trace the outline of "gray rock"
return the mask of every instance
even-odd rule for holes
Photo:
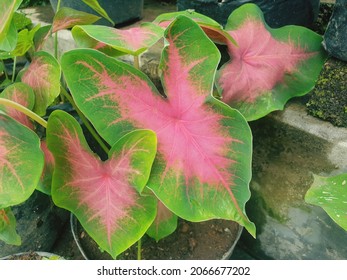
[[[347,0],[336,0],[336,3],[333,12],[326,31],[324,35],[324,42],[323,44],[326,50],[333,56],[337,58],[342,60],[347,61]]]

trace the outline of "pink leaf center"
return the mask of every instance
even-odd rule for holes
[[[21,178],[20,177],[17,172],[16,167],[17,164],[20,164],[20,160],[18,155],[16,155],[15,151],[19,148],[19,144],[18,145],[14,145],[10,142],[14,140],[10,138],[12,138],[6,131],[0,130],[0,174],[5,174],[7,170],[10,172],[22,189],[23,191],[24,189],[24,185]],[[3,184],[2,180],[4,180],[4,179],[2,175],[0,175],[0,192],[3,191]],[[17,139],[18,143],[21,140]]]
[[[27,116],[23,113],[18,111],[18,110],[11,108],[9,108],[8,111],[8,115],[29,128],[33,130],[34,129],[34,125]],[[25,107],[28,107],[28,101],[24,99],[21,93],[16,89],[15,88],[11,96],[11,100]]]
[[[106,229],[109,243],[111,245],[111,237],[112,233],[119,229],[119,221],[125,218],[130,218],[129,213],[131,207],[137,206],[136,200],[138,196],[136,190],[128,183],[134,174],[139,174],[139,171],[132,168],[130,162],[130,155],[137,150],[123,151],[120,157],[116,158],[112,157],[108,161],[103,162],[85,150],[81,145],[76,133],[74,134],[65,129],[64,134],[62,137],[68,148],[67,159],[70,164],[71,170],[71,179],[65,183],[65,187],[71,188],[71,192],[77,196],[79,208],[85,205],[88,217],[88,222],[97,219],[102,227]]]
[[[177,178],[177,185],[180,175],[184,176],[187,189],[195,184],[195,180],[201,184],[207,184],[211,187],[221,187],[229,190],[230,186],[233,185],[233,176],[229,170],[234,161],[228,157],[231,142],[238,140],[231,138],[219,122],[226,117],[216,113],[205,103],[206,97],[210,94],[209,89],[205,89],[199,86],[202,82],[203,77],[199,77],[193,82],[190,71],[203,61],[195,61],[188,64],[183,64],[179,51],[172,42],[169,49],[169,68],[164,79],[167,89],[167,99],[155,94],[147,82],[133,74],[127,73],[119,77],[112,77],[101,63],[95,61],[101,69],[96,69],[87,63],[82,61],[76,63],[82,64],[94,73],[93,80],[97,81],[97,87],[100,92],[85,100],[88,102],[94,99],[104,99],[105,107],[110,108],[107,98],[118,104],[113,107],[120,111],[121,117],[113,121],[110,126],[126,120],[133,123],[135,127],[151,129],[156,132],[158,140],[158,151],[167,164],[162,179],[169,175]]]
[[[238,44],[237,47],[229,41],[228,47],[231,58],[231,62],[224,67],[219,82],[223,90],[223,101],[229,103],[229,102],[242,101],[252,102],[259,96],[275,87],[278,83],[282,82],[286,73],[291,73],[295,71],[298,63],[309,56],[302,48],[296,46],[289,39],[288,42],[282,42],[274,39],[271,34],[260,21],[249,18],[236,30],[229,32]]]

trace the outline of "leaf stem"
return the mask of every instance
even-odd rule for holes
[[[134,67],[139,70],[140,70],[140,60],[139,55],[134,55]]]
[[[57,60],[58,56],[58,31],[56,31],[54,35],[54,56]]]
[[[142,239],[140,238],[137,243],[137,260],[141,260],[142,258],[142,252],[141,254],[142,248]]]
[[[59,31],[55,32],[54,41],[54,54],[55,58],[58,58],[58,32]],[[56,11],[56,14],[59,10],[61,5],[61,0],[58,0]]]
[[[16,55],[13,59],[12,75],[11,82],[13,83],[15,79],[16,64],[17,59]]]
[[[23,113],[29,117],[34,120],[45,128],[47,128],[47,122],[35,113],[27,108],[15,102],[4,98],[0,98],[0,104],[13,108]]]
[[[109,149],[107,146],[93,127],[85,116],[79,109],[69,93],[65,90],[65,88],[61,86],[61,93],[71,104],[76,111],[79,116],[86,127],[93,137],[98,143],[103,150],[108,154],[109,153]]]

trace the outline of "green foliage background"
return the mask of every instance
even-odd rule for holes
[[[50,4],[49,1],[50,0],[23,0],[22,4],[21,4],[20,8],[24,8],[36,6],[46,5]]]

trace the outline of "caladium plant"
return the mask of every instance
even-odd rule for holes
[[[20,24],[18,24],[18,15],[15,14],[22,1],[2,1],[0,5],[1,22],[0,27],[0,49],[1,73],[4,72],[6,78],[2,86],[9,85],[0,93],[0,117],[1,121],[0,134],[0,239],[10,244],[20,245],[21,241],[15,230],[16,224],[15,218],[11,211],[11,207],[21,203],[28,199],[33,192],[37,189],[47,194],[51,194],[52,174],[54,159],[51,153],[47,148],[46,140],[41,139],[43,132],[32,120],[46,128],[47,122],[37,115],[45,116],[47,107],[53,104],[60,92],[60,82],[61,74],[59,61],[46,51],[35,51],[38,40],[33,37],[41,31],[40,26],[36,26],[29,30],[27,24],[32,22],[20,16]],[[63,28],[73,27],[72,22],[83,24],[92,22],[96,17],[65,9],[55,17],[53,25],[47,28],[54,32]],[[30,64],[17,75],[15,69],[17,56],[23,55],[29,57]],[[14,65],[12,74],[7,74],[7,70],[4,66],[3,59],[13,59]],[[47,39],[48,35],[41,37]]]
[[[222,100],[231,106],[238,109],[249,121],[262,117],[275,110],[283,109],[284,105],[290,98],[303,95],[312,90],[327,56],[322,47],[322,37],[307,28],[296,26],[287,26],[273,30],[265,23],[263,13],[255,4],[246,4],[233,12],[228,19],[225,29],[235,40],[237,45],[232,42],[227,42],[230,59],[218,72],[216,81]]]
[[[247,123],[241,114],[212,97],[212,91],[214,76],[220,57],[218,50],[196,23],[186,17],[180,16],[166,30],[165,38],[168,43],[162,54],[161,67],[163,72],[162,81],[165,91],[165,97],[158,92],[152,83],[142,72],[120,61],[110,60],[108,56],[94,50],[74,50],[64,54],[61,61],[65,78],[77,105],[90,120],[103,138],[112,145],[118,137],[136,128],[147,128],[154,131],[158,138],[158,155],[154,164],[148,185],[165,206],[177,215],[191,221],[202,221],[214,218],[235,219],[255,236],[254,224],[250,222],[245,213],[245,204],[250,195],[249,191],[251,152],[251,133]],[[192,41],[199,41],[199,49],[194,45]]]
[[[212,219],[227,219],[237,221],[255,237],[255,226],[247,217],[245,206],[250,196],[252,137],[247,121],[261,117],[273,110],[281,108],[290,97],[303,94],[311,87],[325,57],[320,46],[321,38],[306,29],[292,26],[277,30],[271,29],[265,24],[260,10],[255,5],[245,5],[232,14],[225,29],[208,17],[189,11],[161,15],[153,22],[124,30],[90,25],[97,17],[67,9],[58,11],[51,26],[35,29],[30,33],[29,47],[35,50],[30,65],[23,70],[0,95],[0,238],[12,244],[20,244],[20,239],[15,234],[15,220],[10,207],[27,199],[35,188],[51,195],[55,204],[74,213],[91,237],[114,258],[142,237],[145,233],[158,240],[170,234],[176,229],[178,217],[196,222]],[[138,57],[162,38],[164,42],[160,61],[161,79],[164,91],[159,91],[152,82],[139,68]],[[67,52],[59,59],[41,49],[43,42],[53,33],[71,26],[74,39],[81,48]],[[3,54],[17,48],[12,37],[11,24],[12,16],[5,15],[6,26],[0,30],[0,43],[4,42]],[[87,127],[109,157],[104,161],[90,149],[83,133],[80,122]],[[46,109],[64,100],[72,104],[79,115],[79,122],[65,112],[56,110],[48,117]],[[214,43],[228,45],[231,61],[217,71],[221,56]],[[134,67],[116,59],[121,55],[134,55]],[[12,13],[20,1],[13,6],[5,1],[5,8]],[[47,129],[38,133],[38,126],[32,119]],[[216,84],[220,94],[213,92]]]
[[[83,135],[81,127],[75,119],[62,111],[55,111],[49,118],[47,130],[47,143],[55,158],[55,168],[52,187],[52,196],[55,204],[73,212],[86,230],[102,248],[111,254],[114,258],[142,237],[155,218],[156,212],[156,198],[150,194],[140,195],[147,183],[151,168],[156,152],[156,135],[150,131],[134,131],[126,135],[113,144],[109,152],[109,159],[103,162],[91,151]]]

